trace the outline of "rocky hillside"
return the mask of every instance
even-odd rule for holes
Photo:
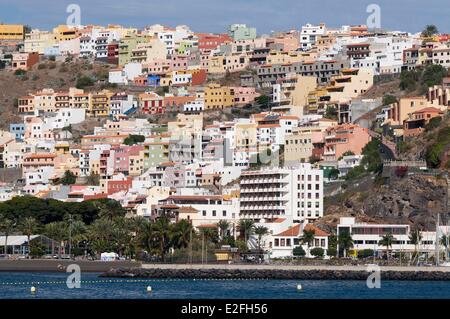
[[[0,70],[0,111],[2,115],[0,118],[0,128],[5,129],[9,129],[9,124],[19,120],[20,118],[17,113],[16,100],[19,97],[44,88],[52,88],[57,91],[63,91],[75,86],[78,78],[82,76],[87,76],[95,79],[102,80],[106,79],[108,75],[109,66],[104,64],[92,64],[87,61],[79,61],[57,62],[45,60],[36,65],[22,76],[17,75],[13,72],[8,70]],[[85,89],[89,90],[94,90],[102,88],[99,83],[93,86]]]
[[[338,222],[340,217],[349,216],[356,217],[358,221],[363,222],[403,224],[409,224],[413,227],[417,227],[424,230],[433,230],[435,227],[436,214],[441,212],[441,220],[445,223],[450,216],[449,214],[443,214],[446,210],[448,192],[448,188],[446,179],[432,176],[416,175],[412,175],[381,185],[373,184],[371,190],[360,189],[362,190],[348,189],[342,193],[326,199],[324,216],[317,224],[327,230],[333,230]],[[366,176],[362,180],[367,180],[371,178]]]

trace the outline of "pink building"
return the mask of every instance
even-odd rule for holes
[[[252,104],[256,98],[260,96],[261,95],[255,91],[257,90],[253,87],[231,87],[231,89],[234,93],[234,103],[237,105],[241,105]]]
[[[171,72],[172,71],[186,70],[188,65],[189,57],[180,55],[175,55],[171,58],[170,63]]]
[[[117,146],[113,148],[114,152],[113,159],[114,157],[114,173],[121,173],[128,174],[129,170],[130,156],[138,156],[140,152],[144,150],[144,147],[140,145],[134,145],[130,146],[120,145],[122,146]]]
[[[345,124],[336,126],[328,128],[325,132],[325,141],[323,157],[327,161],[337,161],[344,153],[348,151],[352,152],[356,155],[361,155],[362,150],[367,143],[371,141],[371,137],[367,129],[354,124]]]

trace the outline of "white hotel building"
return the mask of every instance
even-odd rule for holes
[[[424,231],[420,232],[422,238],[417,247],[411,242],[409,236],[412,230],[409,225],[401,224],[379,224],[357,223],[354,217],[342,217],[337,227],[337,235],[343,232],[350,232],[353,240],[353,248],[357,251],[368,249],[376,251],[385,251],[386,247],[379,244],[379,243],[383,236],[389,233],[393,235],[394,239],[392,246],[390,250],[394,252],[412,253],[416,250],[423,253],[429,253],[434,254],[435,250],[436,236],[436,231]],[[450,226],[439,226],[439,239],[444,235],[449,236]],[[444,248],[441,244],[441,252]]]
[[[323,172],[317,169],[313,169],[310,164],[302,164],[297,168],[276,168],[264,169],[256,171],[246,171],[242,172],[240,184],[240,217],[244,219],[251,219],[258,221],[261,219],[272,220],[279,218],[286,218],[293,222],[297,222],[305,220],[314,220],[323,216]]]

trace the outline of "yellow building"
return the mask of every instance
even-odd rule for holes
[[[93,93],[91,97],[90,106],[88,111],[88,115],[92,117],[105,117],[109,115],[110,106],[110,99],[113,94],[113,93],[107,90],[103,90],[103,91],[97,93]]]
[[[205,86],[204,92],[204,96],[205,110],[218,109],[222,109],[227,108],[233,106],[234,97],[233,92],[230,87],[221,86],[218,84],[213,83]]]
[[[78,37],[78,31],[76,28],[70,27],[66,25],[59,25],[53,29],[54,39],[57,42],[66,41],[74,39],[74,38]]]
[[[24,25],[3,24],[0,24],[0,40],[24,41],[25,32],[25,28]]]
[[[129,158],[129,175],[132,176],[137,176],[141,175],[144,171],[144,150],[140,151],[138,155],[130,155]]]

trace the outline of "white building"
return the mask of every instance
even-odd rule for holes
[[[277,218],[286,218],[292,221],[314,220],[323,216],[323,171],[312,168],[311,164],[301,164],[298,168],[293,169],[289,168],[274,168],[262,169],[258,171],[244,171],[241,176],[240,186],[241,192],[240,203],[240,214],[241,218],[247,218],[255,220],[263,219],[273,220]]]
[[[344,232],[349,232],[353,240],[353,249],[357,251],[368,249],[379,252],[386,251],[387,247],[380,245],[380,241],[386,234],[392,234],[394,238],[392,246],[390,249],[393,252],[412,253],[417,250],[422,253],[429,253],[433,254],[435,251],[436,235],[436,231],[426,231],[420,232],[422,238],[420,242],[417,246],[412,243],[409,236],[412,231],[409,225],[393,224],[377,224],[357,223],[354,217],[342,217],[337,227],[337,233],[338,235]],[[443,234],[448,236],[450,230],[450,226],[440,226],[439,229],[440,233],[438,237],[441,238]]]
[[[311,24],[307,24],[303,26],[302,27],[300,35],[300,44],[302,49],[305,50],[311,49],[312,46],[316,43],[318,36],[325,35],[326,35],[327,31],[325,24],[321,24],[317,26],[315,26]]]

